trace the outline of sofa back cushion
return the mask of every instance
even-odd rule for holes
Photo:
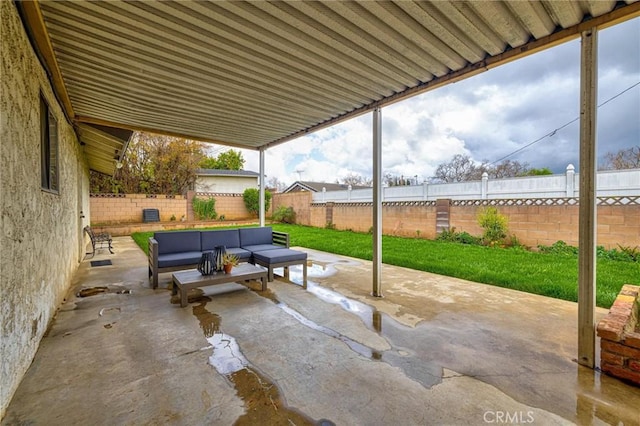
[[[240,248],[240,240],[239,233],[237,229],[231,230],[223,230],[201,231],[201,243],[202,251],[213,250],[217,246],[224,246],[227,248]]]
[[[268,244],[272,244],[272,227],[258,227],[256,228],[239,228],[240,242],[240,246],[243,247],[253,245]]]
[[[158,254],[176,253],[185,252],[201,251],[200,231],[181,231],[177,232],[158,232],[154,233],[154,238],[158,243]]]

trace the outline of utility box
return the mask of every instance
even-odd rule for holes
[[[143,221],[144,223],[151,222],[158,222],[160,221],[159,210],[157,209],[143,209]]]

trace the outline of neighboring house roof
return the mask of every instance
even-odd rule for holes
[[[251,171],[243,170],[234,170],[212,169],[198,169],[195,173],[199,176],[224,176],[247,177],[259,177],[259,173]]]
[[[320,182],[300,181],[296,181],[286,189],[282,193],[303,191],[318,192],[322,192],[323,187],[328,191],[333,191],[348,190],[349,185],[345,184],[333,183]],[[366,186],[361,186],[353,185],[351,189],[355,189],[370,188]]]

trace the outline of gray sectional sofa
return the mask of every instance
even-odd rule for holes
[[[249,262],[254,263],[253,253],[286,248],[289,248],[289,235],[283,232],[273,231],[271,227],[257,227],[255,228],[243,228],[227,230],[206,230],[200,231],[194,230],[170,232],[156,232],[153,237],[149,238],[149,276],[153,289],[158,287],[158,273],[196,268],[203,252],[212,250],[217,246],[225,246],[227,252],[237,255],[241,262]]]

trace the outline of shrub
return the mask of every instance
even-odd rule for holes
[[[209,220],[216,219],[217,214],[215,210],[215,198],[202,199],[194,196],[192,203],[193,208],[196,219],[201,220]]]
[[[325,225],[325,229],[329,229],[334,230],[336,229],[336,225],[331,221],[327,221]]]
[[[456,232],[454,226],[449,230],[445,230],[440,233],[436,238],[436,240],[441,241],[454,242],[463,244],[476,245],[481,244],[481,239],[473,236],[467,232]]]
[[[636,247],[627,247],[618,245],[619,249],[611,249],[607,250],[604,246],[596,246],[596,255],[598,258],[602,258],[610,260],[628,262],[640,262],[640,250]],[[543,253],[570,256],[577,256],[579,252],[578,247],[571,246],[560,240],[550,246],[538,245],[538,250]]]
[[[256,216],[260,215],[259,214],[259,190],[255,188],[247,188],[243,194],[243,200],[248,212]],[[269,191],[265,190],[265,211],[268,211],[272,195]]]
[[[635,247],[625,247],[618,245],[621,250],[615,249],[606,250],[603,246],[597,246],[596,251],[598,257],[605,258],[611,260],[629,262],[638,262],[640,259],[640,251]]]
[[[639,247],[622,246],[618,244],[618,248],[619,247],[621,252],[634,262],[640,262],[640,251]]]
[[[569,255],[574,256],[578,254],[578,248],[573,246],[568,245],[565,241],[559,240],[550,246],[538,245],[538,250],[543,253],[555,254],[562,255]]]
[[[272,216],[272,220],[278,222],[291,224],[295,224],[296,216],[295,212],[292,207],[279,206],[273,214]]]
[[[484,230],[482,238],[484,243],[492,246],[498,244],[502,244],[508,235],[508,225],[507,218],[503,215],[499,214],[495,207],[487,207],[478,213],[478,223]]]

